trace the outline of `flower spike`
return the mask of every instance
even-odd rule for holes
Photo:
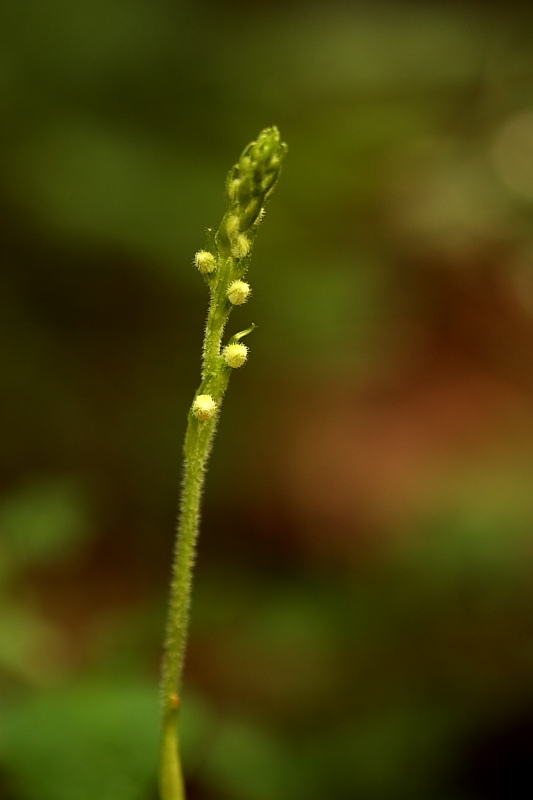
[[[250,286],[243,278],[249,265],[254,241],[268,201],[276,185],[287,148],[275,126],[264,130],[244,150],[229,174],[226,183],[226,211],[218,230],[207,229],[205,249],[197,251],[194,259],[196,267],[206,281],[211,296],[205,332],[201,383],[190,410],[184,449],[184,473],[167,631],[162,680],[163,719],[160,764],[160,800],[186,800],[179,751],[179,724],[181,681],[187,636],[193,564],[199,527],[200,503],[207,463],[221,406],[232,371],[243,366],[247,359],[249,349],[239,341],[254,329],[254,325],[232,336],[226,346],[222,345],[223,334],[231,311],[247,301],[251,292]]]

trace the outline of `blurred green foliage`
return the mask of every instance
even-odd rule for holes
[[[256,322],[250,361],[228,396],[207,487],[184,701],[184,754],[192,800],[351,800],[515,798],[513,781],[531,762],[533,643],[531,632],[533,491],[533,238],[532,11],[525,5],[465,2],[254,3],[165,0],[19,0],[2,4],[0,32],[1,163],[0,376],[2,407],[0,462],[0,797],[4,800],[149,800],[156,797],[157,685],[185,414],[198,378],[205,291],[191,264],[206,227],[220,221],[225,172],[243,147],[264,125],[277,124],[291,151],[280,187],[258,244],[250,277],[254,293],[238,326]]]

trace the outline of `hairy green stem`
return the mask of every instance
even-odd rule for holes
[[[246,362],[247,348],[239,342],[253,330],[253,326],[234,335],[222,349],[223,333],[232,308],[246,301],[251,288],[242,279],[249,265],[254,240],[264,213],[264,207],[276,184],[287,148],[281,141],[276,127],[263,130],[256,140],[248,145],[229,174],[226,183],[227,209],[217,233],[208,228],[206,249],[198,252],[195,258],[196,266],[206,279],[211,297],[205,333],[201,383],[189,412],[184,451],[184,472],[168,618],[162,679],[163,722],[160,761],[160,800],[186,800],[179,751],[180,692],[187,637],[193,566],[199,527],[201,500],[206,467],[213,441],[222,402],[232,370]]]

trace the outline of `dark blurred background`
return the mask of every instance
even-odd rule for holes
[[[191,263],[208,227],[222,218],[224,176],[246,143],[267,125],[277,124],[291,151],[257,243],[250,275],[254,298],[231,316],[230,334],[255,321],[249,364],[233,376],[209,472],[195,586],[183,713],[184,759],[192,800],[463,800],[529,796],[533,760],[533,9],[504,2],[240,2],[197,0],[3,0],[0,15],[1,432],[0,437],[0,797],[4,800],[154,800],[159,718],[158,681],[186,413],[198,380],[207,291]]]

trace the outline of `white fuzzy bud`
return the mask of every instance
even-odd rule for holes
[[[198,270],[203,274],[209,274],[213,272],[216,268],[216,260],[212,253],[205,250],[199,250],[195,255],[195,264]]]
[[[248,348],[245,344],[236,343],[228,345],[224,348],[223,355],[226,362],[231,368],[239,368],[246,362],[248,354]]]
[[[251,288],[249,284],[240,280],[236,280],[231,283],[227,291],[227,297],[233,305],[241,305],[247,301],[251,292]]]
[[[198,420],[203,421],[211,419],[216,412],[217,404],[210,394],[200,394],[195,399],[192,408],[192,413]]]
[[[243,258],[249,253],[251,245],[249,239],[243,234],[238,234],[232,242],[231,247],[231,254],[236,258]]]

